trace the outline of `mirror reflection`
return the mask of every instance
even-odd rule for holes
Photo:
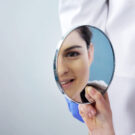
[[[101,60],[97,58],[101,56],[100,55],[95,55],[96,54],[98,49],[95,48],[101,48],[99,47],[95,47],[93,39],[94,34],[93,32],[96,28],[89,26],[80,26],[71,31],[64,39],[62,43],[58,49],[57,62],[56,60],[57,65],[56,69],[57,73],[56,75],[58,79],[58,82],[64,93],[67,96],[72,100],[79,103],[86,103],[88,102],[86,94],[86,87],[90,86],[101,92],[103,95],[106,90],[107,90],[108,84],[111,81],[114,69],[114,67],[111,67],[110,70],[111,73],[107,82],[102,76],[101,78],[96,75],[97,74],[103,71],[102,69],[102,65],[107,64],[102,60]],[[112,48],[109,41],[108,41],[110,52],[111,50],[111,57],[112,64],[110,65],[114,66],[114,57]],[[103,53],[104,48],[97,52],[103,55],[104,51]],[[91,96],[91,103],[94,102]],[[98,31],[104,35],[99,29]],[[91,65],[96,61],[94,65],[93,66]],[[101,70],[100,67],[100,62],[101,64]],[[106,74],[104,72],[103,76]],[[106,38],[105,38],[105,39],[109,40]],[[96,73],[91,73],[94,72]]]

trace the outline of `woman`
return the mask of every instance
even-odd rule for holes
[[[57,68],[59,81],[66,94],[73,100],[77,102],[82,102],[82,100],[80,96],[80,94],[88,82],[90,72],[89,74],[89,71],[90,67],[93,60],[93,56],[94,50],[93,46],[91,42],[91,37],[92,35],[88,27],[86,26],[82,26],[77,28],[76,29],[69,33],[63,42],[60,49],[58,57],[58,64]]]

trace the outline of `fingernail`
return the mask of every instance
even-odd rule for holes
[[[91,118],[92,118],[92,114],[90,113],[88,113],[88,117]]]
[[[89,96],[88,92],[86,96],[86,97],[90,103],[93,103],[95,101]]]
[[[95,90],[93,88],[89,87],[88,90],[89,94],[95,95],[93,94],[95,94]]]
[[[93,110],[91,110],[91,114],[94,115],[97,113]]]

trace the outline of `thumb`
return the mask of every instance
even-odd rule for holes
[[[95,104],[97,111],[101,112],[105,112],[104,111],[106,108],[106,102],[102,94],[97,90],[91,86],[87,86],[86,89],[86,95],[88,96],[86,96],[89,102],[89,99],[91,102],[91,97],[95,102],[97,104]]]

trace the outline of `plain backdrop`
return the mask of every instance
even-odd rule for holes
[[[58,1],[36,0],[0,0],[0,135],[87,135],[88,131],[86,126],[77,120],[73,118],[69,111],[66,103],[64,98],[59,91],[57,87],[54,79],[53,70],[53,60],[57,43],[61,36],[61,31],[59,19],[58,14]]]
[[[90,27],[90,29],[92,33],[92,37],[91,41],[94,47],[94,55],[92,64],[90,68],[90,71],[89,80],[101,80],[105,82],[106,84],[110,85],[113,75],[115,67],[115,60],[114,53],[111,42],[110,41],[105,34],[106,33],[104,33],[100,30],[95,27]]]

